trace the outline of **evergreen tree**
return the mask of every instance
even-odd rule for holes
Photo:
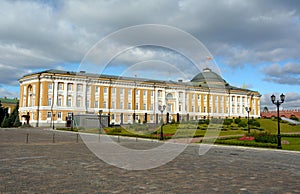
[[[3,109],[2,105],[0,100],[0,124],[2,124],[2,122],[5,116],[4,113],[4,107]]]
[[[19,104],[17,103],[15,108],[11,114],[9,118],[10,119],[10,123],[9,127],[18,127],[20,126],[19,113],[18,108],[19,110]]]
[[[5,116],[1,124],[1,127],[4,128],[8,128],[10,125],[10,121],[9,117]]]

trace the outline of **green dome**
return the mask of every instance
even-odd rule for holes
[[[222,84],[226,84],[227,82],[219,75],[214,72],[210,69],[208,68],[203,69],[203,72],[200,73],[195,76],[191,81],[191,82],[206,83]]]

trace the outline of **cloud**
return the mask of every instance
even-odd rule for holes
[[[284,103],[280,106],[280,109],[289,109],[300,108],[300,93],[292,92],[288,92],[284,94],[286,95]],[[274,105],[271,101],[271,96],[273,93],[266,93],[261,96],[261,109],[265,108],[263,107],[268,107],[269,110],[276,110],[276,105]],[[276,100],[279,98],[280,94],[281,93],[274,93],[275,96],[276,96]]]
[[[300,85],[300,64],[288,62],[282,66],[278,64],[272,64],[266,67],[262,68],[263,73],[265,73],[265,76],[264,81],[277,83],[280,84],[296,85]]]
[[[160,24],[178,27],[194,36],[203,43],[218,61],[233,69],[240,68],[250,64],[254,67],[263,63],[273,63],[261,71],[266,74],[264,81],[294,86],[299,85],[299,65],[296,61],[300,61],[300,1],[260,0],[245,1],[235,0],[219,0],[217,3],[209,0],[182,0],[178,1],[168,0],[138,1],[134,0],[98,1],[91,0],[83,1],[77,0],[55,1],[38,1],[34,0],[14,1],[5,0],[0,2],[0,54],[0,85],[16,85],[18,78],[29,71],[54,68],[65,69],[64,64],[79,64],[89,49],[96,43],[107,35],[125,27],[142,24]],[[136,61],[135,56],[139,62],[154,59],[168,57],[167,63],[174,64],[184,62],[176,54],[160,50],[153,51],[150,47],[141,49],[134,49],[118,57],[118,64],[128,64]],[[179,43],[184,47],[185,40],[170,37],[170,41]],[[101,51],[101,56],[114,49],[112,44],[112,50]],[[8,76],[10,72],[15,72],[14,76]],[[277,66],[283,62],[287,64]]]

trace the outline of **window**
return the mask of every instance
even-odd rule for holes
[[[51,92],[52,92],[52,85],[53,87],[52,83],[48,83],[48,91]]]
[[[60,112],[58,112],[58,119],[62,119],[62,113]]]
[[[128,109],[131,109],[131,103],[129,101],[128,105]]]
[[[123,95],[124,93],[124,89],[122,87],[120,90],[120,95]]]
[[[182,111],[182,106],[183,105],[179,104],[179,111]]]
[[[67,86],[67,90],[70,91],[72,91],[72,84],[69,83]]]
[[[91,85],[87,86],[87,93],[90,93],[91,91],[91,86],[89,86]]]
[[[112,94],[114,94],[115,96],[116,92],[116,88],[112,88]]]
[[[196,95],[192,94],[192,98],[194,101],[195,96]]]
[[[52,97],[48,98],[48,106],[52,106],[52,98],[50,98]]]
[[[59,97],[58,100],[57,104],[58,106],[62,106],[62,97]]]
[[[103,103],[103,108],[107,108],[107,102],[105,100]]]
[[[198,100],[201,100],[201,96],[202,95],[198,94]]]
[[[112,109],[115,109],[116,107],[116,102],[114,100],[112,103]]]
[[[70,97],[68,97],[67,102],[67,106],[70,107],[72,106],[72,98]]]
[[[144,102],[143,106],[143,110],[144,110],[148,109],[146,108],[146,104]]]
[[[145,89],[143,92],[143,96],[146,97],[147,95],[147,91]]]
[[[76,105],[77,107],[81,107],[82,105],[82,98],[81,97],[77,97],[76,101]]]
[[[124,109],[124,102],[120,102],[120,109]]]
[[[86,103],[86,107],[89,108],[90,108],[90,100],[87,100]]]
[[[139,108],[139,103],[136,103],[135,108],[137,111]]]
[[[179,98],[183,98],[183,92],[179,92]]]
[[[47,118],[51,118],[52,115],[51,112],[47,112]]]
[[[63,83],[58,83],[58,90],[63,90]]]
[[[154,110],[154,106],[151,102],[150,106],[150,110]]]
[[[137,88],[136,92],[136,96],[139,97],[139,94],[140,92]]]
[[[108,92],[108,88],[106,86],[104,89],[104,94],[107,94]]]
[[[206,113],[206,107],[204,105],[204,111],[202,112]]]
[[[77,90],[78,92],[82,92],[83,88],[83,85],[82,84],[78,84],[77,86]]]
[[[99,104],[97,99],[94,103],[94,108],[99,108]]]
[[[155,96],[154,95],[154,91],[151,91],[151,97]]]
[[[128,98],[131,98],[132,92],[132,90],[130,89],[128,89]]]
[[[98,95],[99,91],[99,86],[96,86],[95,90],[95,94],[96,92]]]
[[[192,106],[192,112],[195,112],[194,106]]]

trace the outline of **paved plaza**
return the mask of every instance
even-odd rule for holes
[[[40,128],[30,129],[0,129],[0,193],[300,193],[300,152],[246,148],[240,148],[231,146],[214,146],[204,155],[198,155],[199,144],[190,144],[185,151],[169,163],[149,170],[124,170],[108,164],[99,159],[89,150],[80,137],[77,143],[77,133],[63,132]],[[119,140],[121,145],[138,149],[148,147],[152,147],[160,143],[153,141],[143,141],[139,139],[126,140],[121,137]],[[27,134],[29,134],[27,143]]]

